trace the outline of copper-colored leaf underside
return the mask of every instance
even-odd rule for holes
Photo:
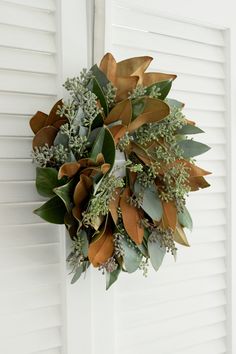
[[[73,197],[74,201],[74,203],[76,206],[80,206],[86,200],[90,193],[93,183],[91,178],[81,174],[80,179],[75,188]]]
[[[115,192],[112,199],[109,204],[109,210],[113,220],[115,224],[117,224],[118,218],[118,212],[117,210],[119,205],[120,197],[121,188],[117,188],[115,191]]]
[[[100,237],[89,245],[88,256],[88,257],[90,261],[93,265],[94,267],[98,267],[104,263],[112,256],[114,251],[113,234],[111,229],[109,225],[108,224],[105,230],[105,231],[100,232],[102,233],[101,237]]]
[[[143,239],[144,233],[144,229],[142,225],[141,224],[141,215],[138,209],[131,205],[130,204],[128,200],[131,195],[131,192],[129,188],[130,187],[126,187],[121,196],[120,202],[120,206],[122,214],[122,217],[125,229],[132,240],[137,244],[141,244]]]
[[[34,133],[35,134],[42,128],[45,126],[46,121],[48,117],[48,115],[43,112],[39,111],[30,119],[30,126],[32,130]]]
[[[58,131],[55,127],[51,126],[46,126],[39,130],[35,136],[32,143],[33,148],[43,146],[46,144],[49,146],[53,145],[53,143]]]
[[[115,144],[116,144],[116,146],[119,141],[125,134],[127,130],[127,128],[125,126],[121,125],[116,125],[109,128],[109,130],[110,130],[114,140]]]
[[[173,232],[176,228],[177,218],[177,210],[174,202],[162,202],[163,208],[163,215],[162,220],[164,229],[165,228],[169,228],[173,230]]]
[[[123,60],[117,63],[117,75],[120,76],[129,76],[133,75],[138,76],[144,72],[148,67],[153,59],[152,57],[148,56],[142,56],[138,57],[134,57]]]
[[[182,227],[178,224],[177,223],[176,228],[174,235],[174,241],[182,245],[190,247],[188,246],[190,246],[185,233]]]
[[[147,87],[155,83],[168,80],[175,80],[177,76],[174,74],[168,74],[156,72],[147,72],[149,73],[145,73],[140,77],[139,84],[141,84],[146,87]]]
[[[131,101],[130,99],[126,99],[116,104],[115,106],[108,115],[105,120],[105,124],[109,124],[119,120],[122,121],[122,124],[127,126],[130,123],[132,115],[132,108]]]

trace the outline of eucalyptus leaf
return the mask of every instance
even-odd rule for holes
[[[57,196],[55,196],[49,200],[45,203],[39,208],[35,210],[34,211],[35,214],[39,216],[43,219],[51,223],[60,224],[64,224],[64,217],[66,213],[66,209],[64,204],[62,200]]]
[[[118,268],[112,272],[106,272],[106,290],[108,290],[111,286],[111,285],[115,283],[115,282],[118,278],[119,275],[121,271],[121,269],[118,265]]]
[[[202,143],[193,140],[185,139],[187,140],[182,140],[177,143],[177,147],[178,145],[183,151],[183,157],[185,158],[189,158],[197,156],[202,154],[206,152],[210,149],[210,147]]]
[[[159,269],[162,263],[166,252],[165,248],[161,247],[160,243],[158,240],[152,241],[149,238],[148,243],[148,249],[150,257],[150,260],[153,267],[156,271]]]
[[[181,128],[177,130],[176,129],[176,134],[185,135],[190,135],[195,134],[204,133],[204,131],[198,127],[194,125],[188,124],[186,125],[185,125]]]
[[[77,267],[74,273],[73,277],[71,281],[71,284],[74,284],[80,277],[84,270],[83,269],[83,265],[82,265],[78,267]]]
[[[192,231],[193,225],[192,219],[190,214],[187,208],[186,207],[185,205],[182,212],[178,212],[178,220],[180,224],[184,227],[188,228],[191,232]]]
[[[131,273],[137,270],[141,262],[142,258],[142,254],[132,240],[130,239],[126,236],[124,236],[121,241],[124,252],[124,257],[123,255],[125,270],[129,273]]]
[[[61,145],[65,146],[63,147],[68,147],[69,141],[69,137],[65,134],[64,134],[59,130],[55,138],[54,142],[54,146]]]
[[[144,194],[143,195],[141,207],[152,219],[156,221],[160,221],[162,217],[163,211],[162,204],[158,195],[157,189],[154,184],[149,187],[142,189],[142,187],[136,180],[134,187],[134,191],[137,196],[140,193]]]
[[[151,85],[146,88],[147,94],[148,95],[150,95],[151,94],[153,89],[158,90],[159,95],[158,98],[162,100],[164,100],[167,96],[171,88],[173,79],[172,81],[172,78],[171,80],[167,80],[158,82]]]
[[[141,98],[138,98],[134,100],[132,100],[132,120],[133,120],[137,117],[143,113],[145,106],[145,100],[142,96]]]
[[[88,246],[89,246],[87,234],[85,230],[80,230],[77,234],[78,239],[80,239],[82,246],[81,251],[82,249],[83,256],[86,258],[88,255]]]
[[[58,171],[55,169],[50,167],[46,167],[42,168],[43,167],[37,167],[36,170],[36,187],[39,194],[45,197],[51,197],[55,196],[53,189],[62,185],[65,183],[65,178],[58,180]]]
[[[73,179],[71,179],[68,183],[56,188],[54,188],[54,192],[63,202],[68,212],[70,212],[70,211],[72,207],[73,193],[75,185],[75,180]]]

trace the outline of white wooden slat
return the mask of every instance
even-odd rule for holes
[[[149,55],[155,58],[157,60],[150,64],[149,71],[170,72],[178,75],[183,74],[195,75],[203,77],[218,79],[225,79],[225,74],[222,67],[221,63],[203,61],[198,59],[164,53],[162,53],[158,47],[156,52],[151,48],[149,49],[135,48],[133,44],[131,45],[132,41],[126,46],[121,40],[119,44],[116,43],[112,44],[110,50],[117,59],[118,60],[122,60],[128,57],[138,56],[143,55]]]
[[[184,331],[188,331],[222,322],[226,320],[225,312],[223,308],[216,308],[202,311],[182,317],[173,318],[168,320],[162,320],[160,323],[158,317],[157,319],[150,315],[150,321],[148,325],[148,332],[146,335],[146,339],[148,342],[154,338],[160,338],[164,336],[168,331],[169,337],[180,334],[181,335]],[[129,328],[129,331],[121,330],[118,338],[118,342],[122,342],[123,339],[124,346],[120,345],[120,348],[128,346],[131,346],[135,339],[136,346],[140,346],[138,344],[143,342],[142,333],[146,327],[145,324],[137,329],[133,321],[134,327]],[[181,322],[181,326],[179,325]]]
[[[31,354],[37,351],[49,350],[57,348],[61,346],[61,332],[60,328],[51,328],[43,330],[29,333],[24,335],[13,338],[7,339],[0,343],[0,351],[5,354],[9,354],[16,353],[20,348],[24,348],[24,354]]]
[[[214,145],[221,144],[225,144],[226,142],[226,133],[223,129],[219,128],[208,127],[204,128],[205,134],[200,134],[196,136],[195,140],[202,142],[209,145],[216,144]],[[215,154],[216,156],[218,155],[216,154]],[[207,156],[206,154],[205,156]]]
[[[16,5],[8,2],[1,1],[0,6],[0,23],[10,25],[31,28],[51,32],[55,32],[55,19],[53,14],[35,9],[29,7],[15,6]]]
[[[28,136],[32,137],[33,133],[30,128],[29,123],[31,116],[16,115],[4,114],[6,115],[0,114],[0,126],[1,124],[0,136],[16,136],[14,137],[23,136]]]
[[[203,229],[196,226],[193,230],[192,232],[188,230],[185,230],[185,231],[190,242],[190,244],[217,242],[226,240],[226,231],[224,226],[208,227],[207,227]],[[195,221],[194,224],[196,223]]]
[[[177,78],[173,83],[172,87],[177,90],[182,91],[189,91],[210,94],[220,95],[224,95],[225,93],[224,81],[220,79],[209,78],[199,77],[198,76],[181,74]],[[157,56],[157,66],[159,62],[159,59],[158,61],[159,56]]]
[[[155,14],[149,12],[147,7],[146,11],[137,11],[136,6],[129,8],[130,3],[124,5],[127,7],[122,7],[114,3],[114,5],[112,8],[112,14],[113,24],[118,25],[134,28],[141,30],[160,34],[178,38],[187,39],[193,41],[210,44],[213,45],[224,46],[224,41],[222,33],[220,31],[197,25],[172,19],[160,17]]]
[[[0,158],[29,158],[32,156],[30,156],[32,148],[32,138],[10,137],[0,137]]]
[[[20,159],[14,160],[10,159],[1,159],[0,162],[1,166],[0,173],[0,181],[21,181],[23,180],[30,181],[35,179],[35,167],[32,163],[31,159]]]
[[[176,351],[174,352],[177,354],[200,354],[198,353],[205,354],[226,354],[226,346],[224,341],[220,339],[211,341],[205,343],[192,347],[187,348],[186,350]]]
[[[204,210],[223,209],[227,206],[226,205],[225,193],[205,194],[199,195],[192,193],[190,198],[188,199],[187,204],[188,208],[192,210]]]
[[[32,202],[28,203],[9,203],[1,204],[0,206],[0,210],[1,216],[0,225],[7,225],[28,224],[38,224],[44,222],[41,218],[33,213],[33,210],[41,206],[42,203],[35,203],[37,202],[31,203]]]
[[[205,160],[201,160],[201,155],[199,155],[197,160],[196,164],[202,168],[209,171],[210,170],[215,177],[219,177],[227,175],[226,174],[226,170],[225,161],[217,161]],[[207,175],[207,179],[211,177],[210,176],[208,177]]]
[[[156,33],[146,32],[139,30],[134,30],[129,27],[122,27],[112,25],[112,39],[114,44],[120,44],[125,46],[129,46],[131,42],[133,47],[156,51],[167,53],[167,54],[171,52],[172,55],[179,55],[187,57],[197,58],[211,62],[217,62],[224,63],[224,53],[222,48],[203,44],[183,39],[174,38],[169,36],[164,36]]]
[[[186,116],[188,118],[198,123],[196,124],[204,130],[205,127],[224,128],[225,126],[225,117],[223,112],[219,112],[211,111],[210,107],[208,111],[193,110],[193,109],[184,108],[183,112]]]
[[[51,11],[55,11],[56,8],[54,0],[33,0],[35,1],[29,0],[6,0],[6,2],[21,6],[27,6],[51,12]]]
[[[51,95],[56,96],[56,83],[54,75],[41,74],[37,74],[24,72],[20,72],[4,70],[0,70],[0,91],[6,91],[24,93],[36,94],[47,95]]]
[[[201,158],[201,160],[225,160],[226,158],[226,148],[225,144],[220,143],[217,139],[215,139],[215,143],[220,145],[214,145],[213,146],[214,142],[209,142],[208,139],[202,140],[202,138],[199,134],[195,139],[196,140],[208,144],[210,144],[211,148],[207,153],[202,155]],[[224,132],[221,130],[220,129],[219,136],[220,138],[226,140]],[[214,135],[211,135],[211,138],[214,139]],[[207,135],[208,135],[207,131],[206,134]],[[199,138],[200,136],[200,140]]]
[[[8,248],[17,247],[31,246],[41,244],[51,244],[59,242],[60,240],[58,233],[58,226],[53,224],[45,223],[46,224],[35,225],[33,224],[0,226],[0,248],[10,247]]]
[[[15,314],[9,314],[1,316],[1,326],[0,324],[1,333],[0,338],[5,338],[19,336],[33,331],[37,331],[41,330],[45,328],[59,327],[61,325],[61,321],[59,313],[59,309],[56,305],[55,307],[49,307],[28,311],[19,312]],[[47,318],[47,323],[45,327],[45,318]]]
[[[56,101],[55,97],[51,97],[35,95],[8,93],[0,93],[0,107],[1,113],[14,114],[33,115],[39,110],[43,111],[47,113]],[[14,101],[14,105],[12,104]]]
[[[201,311],[210,309],[214,311],[218,309],[226,304],[226,297],[224,291],[220,291],[215,293],[205,294],[198,297],[194,297],[178,300],[177,302],[173,301],[168,303],[169,309],[168,313],[162,304],[156,304],[155,308],[158,314],[158,317],[153,318],[153,313],[152,306],[148,306],[148,303],[145,302],[145,306],[137,308],[137,310],[133,311],[128,318],[124,321],[120,320],[117,324],[119,331],[123,331],[128,333],[128,329],[133,327],[134,329],[140,327],[144,327],[156,323],[160,324],[160,322],[179,316],[184,316],[190,314],[195,314]],[[122,305],[120,302],[117,307],[122,318],[126,315],[123,312]]]
[[[202,227],[216,226],[225,225],[226,223],[226,212],[223,210],[218,210],[198,211],[194,211],[194,210],[191,212],[193,220],[198,220],[195,222],[195,226]],[[197,221],[197,226],[196,224]]]
[[[56,50],[55,45],[54,35],[46,32],[31,29],[27,29],[1,24],[0,25],[0,46],[7,47],[12,47],[14,48],[35,51],[49,53],[55,53]]]
[[[193,330],[173,336],[169,336],[167,341],[166,337],[161,339],[153,337],[149,341],[149,350],[153,350],[157,347],[159,351],[165,350],[165,354],[172,354],[173,350],[181,350],[189,346],[197,345],[204,342],[216,339],[221,338],[226,335],[225,322],[214,324],[208,326]],[[143,353],[147,344],[144,339],[137,347],[136,353],[138,354]],[[122,344],[118,347],[123,353],[128,354],[133,345],[123,348]]]
[[[0,249],[1,258],[0,262],[2,270],[9,270],[13,269],[17,267],[33,267],[43,265],[51,264],[59,262],[60,258],[59,257],[60,253],[59,252],[59,244],[47,244],[45,245],[38,245],[26,247],[7,249]]]
[[[171,96],[180,101],[182,101],[186,103],[186,108],[191,109],[207,110],[209,109],[213,111],[223,111],[225,110],[225,106],[224,97],[220,96],[214,95],[195,93],[184,92],[180,91],[172,90],[171,92]]]
[[[31,268],[24,267],[10,271],[1,271],[0,276],[1,284],[5,284],[1,288],[1,294],[11,294],[17,292],[26,292],[31,291],[37,288],[46,287],[50,286],[57,285],[61,282],[60,268],[58,262],[57,264],[47,265],[42,266],[38,267],[29,267]]]
[[[58,286],[51,286],[51,287],[40,289],[33,289],[27,292],[19,292],[4,294],[0,294],[1,307],[0,312],[0,316],[5,315],[12,314],[16,314],[24,311],[24,312],[41,308],[54,307],[60,305],[61,301],[60,296],[60,290]]]
[[[24,50],[5,47],[0,47],[0,69],[13,70],[19,70],[29,72],[56,74],[56,70],[55,69],[56,65],[55,60],[55,56],[47,53],[42,53]]]
[[[145,284],[146,278],[143,282],[143,290],[142,295],[149,304],[155,305],[162,302],[164,307],[164,302],[172,301],[197,296],[204,294],[217,292],[226,289],[226,283],[224,274],[207,277],[199,278],[191,280],[179,282],[170,283],[163,286],[158,287],[158,291],[155,292],[155,298],[153,295],[154,291],[152,287],[147,287]],[[140,307],[140,299],[137,295],[136,289],[134,286],[135,282],[131,278],[126,283],[130,282],[130,285],[134,284],[133,285],[132,289],[128,291],[127,289],[118,285],[119,289],[119,294],[117,291],[117,301],[123,302],[123,311],[127,310],[128,311],[134,310],[138,307]],[[132,299],[132,301],[128,300]]]
[[[203,194],[208,194],[221,192],[225,192],[226,190],[225,180],[224,177],[217,177],[213,175],[208,175],[207,177],[206,175],[206,180],[207,180],[211,187],[210,188],[197,191],[198,195]],[[190,194],[190,198],[194,193],[194,192]]]
[[[39,353],[39,351],[32,353],[35,354],[62,354],[61,349],[59,348],[52,348],[54,349],[40,351]]]
[[[25,202],[31,202],[45,200],[45,198],[41,196],[37,193],[35,183],[32,181],[25,182],[21,181],[17,182],[0,182],[0,193],[1,197],[0,199],[0,203],[4,203]]]

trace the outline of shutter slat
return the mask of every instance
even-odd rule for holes
[[[177,21],[173,19],[163,18],[149,12],[147,7],[146,11],[140,11],[136,9],[136,3],[134,7],[129,8],[130,3],[125,3],[125,8],[120,6],[118,1],[118,4],[114,3],[114,5],[112,8],[113,23],[119,25],[132,27],[140,30],[153,32],[178,38],[187,39],[198,42],[221,46],[224,46],[224,40],[222,35],[219,31],[209,28],[185,22]]]
[[[6,2],[2,1],[0,5],[0,23],[10,25],[42,30],[44,31],[55,32],[55,20],[54,15],[47,12],[41,11],[41,12],[32,8],[19,6],[14,6],[16,5]]]
[[[16,136],[16,137],[20,136],[27,137],[25,136],[29,136],[31,137],[33,133],[32,132],[29,126],[29,120],[31,116],[16,115],[0,114],[0,119],[1,129],[0,136]]]
[[[38,224],[14,225],[0,226],[0,248],[10,247],[8,248],[16,247],[20,247],[36,245],[40,244],[55,243],[60,241],[58,234],[58,228],[54,225],[48,223],[42,224]]]
[[[224,342],[220,338],[219,340],[215,340],[205,343],[198,345],[193,348],[194,347],[189,347],[188,349],[175,352],[175,354],[200,354],[198,353],[205,354],[226,354],[226,346]]]
[[[55,11],[56,7],[55,6],[55,1],[53,0],[34,0],[32,3],[32,0],[6,0],[6,2],[21,6],[27,6],[43,10],[51,12],[51,11]]]
[[[0,138],[0,158],[29,158],[30,156],[30,152],[32,148],[32,138],[20,138],[16,137],[12,138],[6,138]]]
[[[224,95],[225,93],[225,89],[223,80],[211,78],[197,77],[199,76],[181,74],[173,84],[173,88],[176,90],[189,92],[189,91],[210,94],[220,95]],[[159,54],[157,61],[159,59]]]
[[[0,46],[9,47],[26,50],[36,51],[48,53],[55,53],[56,50],[54,37],[52,34],[42,31],[35,30],[31,29],[25,29],[15,26],[17,27],[1,24],[0,25]]]
[[[192,210],[201,210],[224,209],[226,206],[225,194],[223,193],[217,193],[215,194],[209,194],[203,195],[205,194],[199,195],[193,194],[189,199],[187,202],[188,207]]]
[[[224,53],[222,48],[203,44],[191,41],[184,39],[172,38],[174,37],[160,35],[157,33],[145,32],[140,30],[132,29],[129,27],[125,27],[113,25],[112,28],[112,36],[114,44],[120,44],[124,46],[130,46],[130,42],[134,48],[138,48],[159,52],[175,55],[185,56],[215,62],[224,62]]]
[[[32,202],[36,200],[40,201],[45,199],[37,193],[35,185],[36,184],[32,181],[28,182],[0,182],[0,187],[1,203],[18,202]]]
[[[56,75],[55,64],[55,56],[42,53],[24,50],[4,47],[0,47],[0,69],[1,69],[30,72],[51,74]]]
[[[35,179],[35,168],[32,163],[31,159],[3,160],[4,159],[0,160],[1,167],[0,172],[0,181],[5,181],[9,180],[10,181],[20,181],[22,180],[31,181]]]
[[[36,74],[24,72],[19,72],[3,70],[0,70],[0,91],[4,91],[34,94],[51,95],[56,95],[56,86],[55,77],[52,75],[40,74]]]
[[[0,225],[7,225],[28,224],[37,224],[45,222],[40,218],[37,215],[33,214],[33,210],[41,206],[42,203],[38,203],[34,202],[35,203],[12,203],[0,204],[0,214],[2,217],[0,221]]]
[[[23,267],[19,269],[15,269],[11,271],[1,271],[0,276],[1,284],[5,284],[3,285],[1,290],[1,294],[11,294],[15,292],[26,292],[30,291],[30,292],[38,287],[47,286],[57,285],[61,282],[60,273],[60,268],[58,262],[57,264],[47,265],[42,266],[38,267],[30,267],[32,268]]]
[[[37,95],[17,94],[0,93],[0,109],[2,113],[13,114],[33,115],[36,113],[37,109],[47,113],[56,101],[55,97],[50,97]],[[11,103],[14,102],[14,105]]]

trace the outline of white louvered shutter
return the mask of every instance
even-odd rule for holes
[[[114,308],[116,345],[115,353],[130,354],[139,354],[143,353],[154,354],[222,354],[227,352],[226,331],[228,327],[226,271],[227,263],[225,244],[229,236],[226,228],[228,211],[227,206],[227,153],[226,128],[228,124],[226,92],[227,86],[227,38],[224,30],[213,26],[208,26],[182,20],[177,18],[173,19],[158,15],[158,5],[153,12],[146,1],[123,1],[106,1],[105,32],[105,52],[111,51],[118,61],[131,56],[151,55],[154,59],[150,66],[150,71],[158,71],[177,74],[178,77],[174,83],[169,97],[177,99],[186,103],[184,112],[188,118],[196,121],[206,134],[195,136],[196,140],[206,143],[212,147],[210,151],[197,159],[198,165],[214,173],[207,179],[211,184],[210,188],[190,195],[188,205],[194,221],[194,232],[187,234],[191,245],[190,250],[178,245],[178,258],[176,263],[167,254],[162,268],[156,273],[151,272],[145,280],[140,274],[121,276],[115,288],[115,304]]]
[[[62,336],[62,316],[61,257],[59,231],[58,227],[45,223],[38,217],[33,214],[32,210],[39,206],[41,199],[34,188],[35,168],[32,164],[30,155],[32,136],[28,123],[30,118],[37,110],[48,111],[56,99],[58,89],[57,42],[57,1],[49,0],[14,0],[10,1],[0,1],[0,203],[0,354],[60,354],[63,343]]]

